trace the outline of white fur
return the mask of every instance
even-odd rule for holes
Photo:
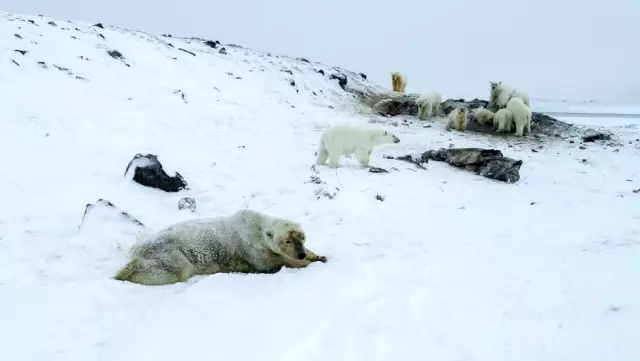
[[[392,90],[395,91],[402,93],[405,93],[406,89],[407,81],[407,77],[403,74],[399,72],[391,72],[392,84]]]
[[[530,103],[529,96],[528,92],[524,91],[517,91],[517,90],[512,93],[511,98],[518,98],[522,100],[524,104],[528,107],[530,107]]]
[[[328,159],[330,168],[338,168],[341,155],[349,155],[354,153],[357,159],[362,167],[368,167],[371,153],[373,148],[378,145],[398,143],[401,141],[392,133],[382,129],[375,129],[345,125],[336,125],[327,129],[322,133],[318,147],[316,165],[325,165]]]
[[[416,102],[419,108],[418,116],[420,120],[424,120],[429,118],[438,116],[440,111],[441,95],[437,92],[433,91],[424,94],[419,97]]]
[[[508,108],[504,108],[497,111],[494,116],[493,121],[493,125],[494,129],[498,132],[511,132],[513,121],[513,114]]]
[[[473,111],[476,121],[480,124],[492,124],[494,117],[494,113],[491,111],[482,107],[478,108],[477,108]]]
[[[448,116],[448,122],[445,128],[446,130],[450,130],[452,128],[456,129],[461,131],[466,129],[468,122],[468,111],[466,107],[457,107],[450,112]]]
[[[523,101],[519,98],[513,98],[508,101],[506,108],[510,110],[513,114],[513,120],[515,124],[516,129],[514,135],[517,136],[522,136],[524,131],[525,127],[530,134],[531,130],[531,121],[532,113],[529,107],[526,106]]]

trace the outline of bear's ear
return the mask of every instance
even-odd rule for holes
[[[386,136],[388,135],[387,131],[385,130],[383,135]]]

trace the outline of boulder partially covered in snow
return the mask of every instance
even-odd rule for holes
[[[179,200],[178,205],[178,209],[181,210],[187,209],[191,211],[191,212],[195,212],[196,210],[196,202],[194,198],[188,197],[184,197]]]
[[[187,187],[187,183],[177,171],[173,177],[172,177],[167,174],[158,160],[157,155],[149,154],[143,155],[139,153],[135,155],[128,165],[125,171],[125,177],[131,170],[133,173],[133,180],[142,185],[163,190],[167,192],[177,192]]]
[[[582,141],[586,143],[587,142],[595,142],[599,140],[600,140],[604,141],[611,140],[611,135],[607,133],[604,133],[590,128],[585,131],[585,133],[582,138]]]

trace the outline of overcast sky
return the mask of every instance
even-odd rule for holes
[[[178,1],[156,0],[0,0],[0,10],[26,14],[41,14],[57,19],[97,22],[150,32],[207,38],[265,51],[303,57],[367,74],[372,81],[390,87],[390,71],[403,71],[408,77],[407,92],[440,91],[444,97],[487,97],[490,80],[502,80],[522,89],[529,90],[533,98],[607,101],[640,103],[640,0],[443,0],[436,3],[432,0],[325,0],[321,1],[287,0],[232,0],[228,1],[182,0]]]

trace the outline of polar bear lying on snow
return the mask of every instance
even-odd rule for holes
[[[433,91],[424,94],[419,97],[416,102],[419,108],[418,117],[421,121],[429,118],[438,116],[440,111],[441,95],[437,92]]]
[[[518,91],[514,88],[502,82],[494,82],[490,82],[490,87],[489,108],[493,111],[505,108],[508,101],[512,98],[519,98],[523,101],[526,106],[529,106],[529,94],[524,91]]]
[[[245,273],[277,273],[282,267],[303,268],[316,261],[327,262],[326,257],[316,255],[305,247],[305,235],[299,224],[289,220],[272,217],[252,210],[241,210],[230,216],[195,219],[177,223],[157,233],[149,239],[133,247],[131,252],[133,259],[115,275],[114,279],[148,285],[161,285],[185,281],[195,275],[207,275],[232,272]]]
[[[374,129],[344,125],[334,125],[323,132],[318,145],[316,165],[325,165],[328,159],[330,168],[338,168],[341,155],[349,155],[354,153],[357,159],[362,167],[368,167],[371,153],[373,148],[378,145],[399,143],[401,141],[392,133],[382,129]]]

